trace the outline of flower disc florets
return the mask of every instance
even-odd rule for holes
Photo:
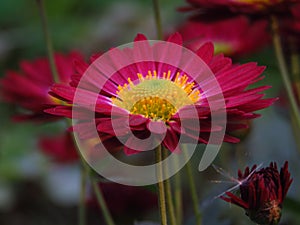
[[[157,121],[157,120],[168,121],[181,107],[195,103],[200,99],[200,93],[198,89],[194,89],[194,82],[188,82],[188,77],[185,75],[181,76],[179,72],[177,74],[174,80],[170,80],[171,71],[169,70],[167,74],[165,71],[161,77],[158,76],[156,71],[149,71],[145,77],[139,73],[137,74],[139,79],[136,84],[132,82],[130,78],[128,78],[128,83],[126,83],[122,86],[119,86],[117,91],[118,97],[111,100],[116,105],[129,111],[133,114],[139,114]]]

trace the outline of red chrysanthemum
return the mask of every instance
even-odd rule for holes
[[[38,144],[43,153],[44,153],[54,160],[56,162],[61,163],[65,163],[77,161],[79,157],[76,149],[74,145],[74,141],[70,133],[69,132],[65,132],[62,134],[46,137],[41,137],[38,142]]]
[[[141,187],[122,185],[115,183],[99,183],[98,186],[100,187],[108,207],[112,215],[120,217],[120,215],[125,215],[129,216],[139,210],[140,215],[156,207],[157,205],[157,196],[155,193]],[[87,200],[88,205],[93,206],[98,206],[98,204],[95,195],[90,195]]]
[[[270,41],[270,37],[267,31],[267,21],[264,20],[251,23],[247,17],[243,16],[237,16],[232,18],[228,18],[220,21],[207,21],[195,20],[189,21],[179,28],[179,32],[180,32],[183,38],[184,45],[189,48],[196,51],[200,46],[209,41],[213,42],[215,49],[215,54],[222,53],[228,56],[239,56],[255,52],[255,51],[260,50],[264,46]]]
[[[245,209],[247,215],[250,219],[258,224],[263,225],[276,225],[280,221],[281,215],[282,204],[290,186],[292,182],[288,168],[288,162],[285,162],[279,173],[276,163],[270,163],[269,167],[263,168],[258,170],[255,164],[250,171],[248,166],[243,174],[240,170],[238,173],[238,178],[241,182],[240,189],[240,195],[239,197],[235,195],[230,192],[226,192],[227,197],[222,196],[221,198],[226,201],[237,205]]]
[[[6,76],[0,79],[0,92],[2,100],[8,103],[21,107],[24,112],[14,117],[15,121],[34,121],[38,122],[47,121],[53,121],[62,118],[45,113],[44,110],[59,103],[54,98],[48,94],[50,87],[54,84],[54,80],[51,71],[48,60],[47,58],[40,58],[33,61],[24,61],[20,63],[20,72],[12,71],[7,71]],[[69,133],[64,133],[51,138],[42,138],[38,140],[39,146],[43,152],[51,157],[58,162],[71,162],[79,158],[74,145]],[[74,72],[73,64],[74,60],[78,59],[82,60],[82,57],[79,53],[73,52],[71,54],[65,55],[58,53],[55,54],[55,61],[59,78],[61,83],[67,83],[71,81],[71,76]]]
[[[22,107],[23,109],[27,111],[15,117],[16,120],[33,120],[40,121],[57,119],[58,117],[44,113],[45,108],[46,110],[51,105],[56,104],[55,99],[48,94],[50,88],[54,83],[49,63],[47,58],[42,58],[32,61],[22,61],[20,64],[20,72],[14,71],[7,71],[5,77],[0,80],[0,93],[3,101]],[[76,58],[82,60],[82,56],[78,53],[73,52],[67,55],[55,54],[55,61],[59,77],[61,83],[66,83],[70,82],[70,76],[74,73],[73,62]]]
[[[89,123],[96,123],[97,132],[103,144],[109,149],[123,147],[126,154],[136,153],[135,149],[128,148],[127,144],[132,143],[134,137],[128,134],[128,127],[136,137],[141,139],[146,138],[151,134],[159,136],[166,130],[162,144],[172,152],[178,147],[179,139],[183,136],[187,140],[192,140],[198,143],[207,143],[211,133],[217,134],[225,130],[226,134],[224,138],[224,142],[238,142],[239,140],[227,134],[227,132],[247,127],[243,122],[260,116],[253,112],[271,106],[274,99],[261,99],[265,95],[260,93],[270,87],[264,86],[252,89],[247,89],[249,85],[262,79],[261,74],[265,68],[254,63],[249,63],[242,65],[233,65],[230,59],[220,55],[215,56],[212,43],[207,43],[195,52],[207,65],[214,74],[216,79],[220,86],[227,108],[220,108],[218,113],[227,112],[227,122],[226,127],[217,126],[211,127],[211,112],[207,97],[217,95],[216,88],[211,86],[204,93],[198,85],[193,82],[195,78],[173,66],[167,65],[161,62],[142,62],[132,64],[116,72],[105,84],[99,94],[98,81],[106,79],[105,74],[92,70],[92,79],[86,80],[80,93],[80,101],[85,105],[91,105],[96,100],[95,106],[92,110],[95,118],[87,123],[77,124],[74,128],[82,139],[92,138]],[[77,74],[73,76],[72,86],[64,85],[54,85],[51,90],[52,94],[72,105],[75,93],[80,90],[77,86],[83,73],[87,70],[88,64],[77,61]],[[70,105],[62,105],[45,111],[49,113],[72,118],[72,109],[75,109]],[[177,33],[168,39],[168,43],[175,43],[179,46],[183,45],[181,36]],[[73,113],[73,118],[77,117],[84,121],[84,110]],[[143,35],[138,35],[134,42],[143,41],[148,41]],[[140,50],[150,53],[155,46],[148,45],[146,49]],[[200,130],[195,131],[195,122],[200,123]],[[197,119],[193,113],[191,109],[195,109],[197,113]],[[210,81],[206,80],[201,81],[209,85]],[[141,149],[150,149],[143,145]],[[124,54],[131,50],[125,49]],[[120,60],[112,58],[116,62]],[[221,99],[215,99],[216,103]],[[199,68],[199,73],[203,68]]]
[[[287,36],[292,37],[295,39],[295,43],[293,47],[298,49],[296,50],[299,50],[300,48],[298,47],[300,42],[299,43],[300,27],[300,4],[296,4],[291,10],[291,12],[289,12],[289,16],[280,21],[280,25],[282,32],[283,30],[284,35],[289,35]]]
[[[287,12],[288,8],[294,3],[300,0],[187,0],[187,2],[191,4],[191,7],[186,7],[185,10],[193,10],[206,11],[210,11],[210,13],[215,13],[212,11],[219,12],[241,13],[260,14],[270,14]]]

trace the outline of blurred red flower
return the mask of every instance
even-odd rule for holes
[[[62,118],[45,113],[44,110],[54,105],[58,104],[57,100],[48,94],[50,88],[54,83],[49,63],[47,58],[40,58],[32,61],[22,61],[20,64],[20,71],[7,71],[6,76],[0,79],[0,93],[2,100],[6,102],[22,108],[23,112],[13,117],[16,122],[27,121],[41,122],[58,120]],[[58,162],[70,162],[79,159],[70,135],[70,134],[66,132],[51,138],[42,138],[38,140],[39,146],[43,152],[51,157]],[[61,83],[66,83],[70,82],[71,76],[74,72],[73,63],[76,60],[82,60],[83,57],[78,52],[72,52],[69,54],[65,55],[58,53],[55,54],[55,61],[59,77]]]
[[[288,162],[285,162],[279,173],[276,163],[270,163],[269,167],[263,168],[258,170],[255,164],[250,171],[248,166],[243,174],[239,169],[238,174],[238,178],[241,182],[240,189],[240,196],[236,196],[230,192],[226,192],[227,197],[223,196],[221,198],[226,201],[237,205],[245,209],[247,216],[253,221],[258,224],[263,225],[275,225],[280,221],[281,215],[282,204],[290,186],[293,180],[290,177],[290,173],[288,170]]]
[[[299,2],[299,0],[188,0],[186,1],[192,5],[189,7],[185,7],[184,10],[191,10],[208,11],[213,14],[217,12],[224,12],[237,13],[260,14],[267,14],[282,13],[286,12],[293,3]]]
[[[206,42],[210,41],[213,42],[215,49],[215,54],[222,53],[228,56],[240,56],[252,53],[259,50],[268,44],[270,40],[270,36],[267,30],[267,21],[263,20],[254,22],[251,22],[247,17],[243,16],[235,16],[237,17],[223,19],[218,21],[208,21],[194,20],[188,21],[182,26],[178,30],[181,34],[183,38],[184,45],[189,48],[195,51]]]
[[[120,217],[121,215],[126,216],[124,215],[131,216],[136,216],[136,212],[138,211],[140,215],[152,209],[156,208],[158,203],[157,201],[157,197],[156,193],[146,189],[144,187],[128,186],[115,183],[99,183],[98,186],[100,187],[109,210],[113,216]],[[98,204],[95,196],[92,193],[87,200],[87,204],[91,206],[98,206]]]
[[[64,132],[63,134],[53,135],[55,136],[43,137],[39,138],[38,144],[43,153],[44,153],[54,160],[55,162],[60,163],[67,163],[77,161],[79,157],[76,149],[74,143],[73,139],[70,133],[68,132]]]
[[[54,83],[49,63],[47,58],[40,58],[32,61],[22,61],[20,64],[20,72],[10,70],[6,72],[6,76],[0,79],[0,94],[3,100],[4,101],[21,107],[25,112],[14,117],[15,120],[20,121],[27,120],[36,121],[55,120],[61,118],[44,113],[44,109],[50,108],[50,105],[57,104],[56,100],[48,94],[49,89]],[[73,64],[74,60],[82,60],[82,57],[79,53],[73,52],[71,54],[65,55],[58,53],[55,54],[55,61],[59,77],[61,83],[68,83],[71,76],[74,72]]]

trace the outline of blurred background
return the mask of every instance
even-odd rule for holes
[[[49,124],[15,123],[10,118],[18,112],[20,108],[0,101],[0,225],[46,225],[50,224],[67,225],[77,223],[77,207],[79,199],[80,185],[80,176],[79,167],[77,162],[63,164],[54,162],[51,158],[41,152],[37,143],[37,137],[55,132],[65,126],[62,121]],[[143,33],[150,39],[156,39],[156,33],[151,1],[125,0],[88,0],[84,1],[74,0],[53,0],[45,1],[50,29],[55,51],[66,53],[72,50],[79,50],[88,59],[91,54],[107,50],[112,47],[131,42],[137,33]],[[254,163],[268,165],[270,161],[276,161],[281,166],[285,160],[289,160],[291,173],[294,180],[284,206],[282,224],[296,225],[300,223],[300,192],[298,188],[300,175],[299,165],[300,159],[295,143],[286,105],[284,100],[280,99],[273,106],[265,110],[261,111],[262,117],[252,122],[250,129],[241,143],[236,145],[225,144],[214,163],[230,173],[235,178],[237,169]],[[0,77],[4,76],[7,70],[19,70],[19,61],[32,59],[47,56],[37,4],[34,0],[0,1]],[[216,172],[212,167],[200,173],[196,170],[204,147],[200,145],[198,153],[192,159],[194,172],[197,179],[198,192],[201,197],[200,205],[204,213],[204,225],[209,224],[214,225],[253,224],[244,215],[243,210],[214,198],[231,186],[224,182],[229,179]],[[261,65],[266,65],[265,78],[259,85],[267,84],[274,86],[267,91],[267,97],[283,96],[281,82],[272,47],[266,47],[262,51],[236,59],[240,63],[254,61]],[[140,221],[158,221],[157,206],[146,207],[149,202],[144,202],[146,212],[140,212],[140,208],[135,208],[130,204],[113,214],[119,224],[153,224]],[[164,33],[171,33],[187,19],[188,13],[180,13],[175,9],[187,3],[180,0],[163,0],[161,4],[161,9]],[[103,224],[101,212],[91,203],[88,207],[88,214],[89,224]],[[191,202],[188,193],[184,193],[185,215],[185,225],[193,224]],[[120,202],[120,198],[112,198],[108,201],[115,201],[117,206]],[[145,187],[152,194],[154,187]],[[183,179],[183,190],[188,190]],[[114,196],[112,191],[106,195]],[[211,182],[216,179],[219,183]]]

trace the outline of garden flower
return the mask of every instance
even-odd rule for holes
[[[193,82],[194,78],[175,67],[159,62],[144,62],[132,64],[116,72],[106,83],[99,93],[95,79],[105,79],[101,73],[97,74],[96,70],[92,71],[93,78],[86,84],[81,92],[81,101],[90,106],[89,100],[95,95],[97,100],[94,110],[95,120],[86,123],[96,123],[97,132],[104,145],[109,149],[123,148],[126,154],[137,153],[136,149],[128,148],[126,144],[132,142],[132,136],[128,134],[126,127],[130,128],[134,135],[142,139],[154,133],[154,136],[161,136],[163,126],[167,129],[161,144],[171,151],[176,150],[181,135],[198,143],[207,143],[211,133],[217,133],[226,128],[225,142],[237,143],[238,139],[227,134],[227,132],[245,128],[244,121],[258,117],[254,111],[269,107],[275,99],[262,99],[264,95],[260,93],[270,87],[264,86],[252,89],[247,89],[249,85],[254,83],[261,79],[261,75],[265,68],[254,63],[249,63],[242,65],[233,65],[230,59],[220,55],[215,56],[212,43],[206,43],[195,52],[207,65],[214,74],[219,84],[226,103],[226,108],[219,109],[220,112],[227,110],[227,127],[211,127],[211,112],[207,100],[207,96],[216,94],[213,88],[203,92],[199,86]],[[80,78],[89,65],[84,62],[77,62],[77,74],[73,76],[71,85],[54,85],[51,89],[51,94],[61,100],[66,101],[69,105],[62,105],[45,111],[52,114],[72,118],[72,108],[73,100]],[[82,124],[77,124],[74,129],[82,139],[95,138],[90,136],[86,125],[83,121]],[[182,46],[182,37],[177,33],[169,37],[168,41]],[[200,135],[194,136],[195,120],[200,122]],[[139,41],[147,41],[146,37],[140,34],[135,38],[135,43]],[[191,117],[190,108],[197,109],[198,118]],[[84,121],[84,110],[73,115]],[[152,51],[154,47],[148,45],[147,51]],[[125,140],[125,146],[119,139]],[[186,116],[179,119],[179,114]],[[139,146],[146,149],[150,146]],[[118,127],[112,127],[113,122]],[[129,124],[124,123],[129,120]],[[180,126],[185,123],[185,127]]]
[[[243,16],[237,16],[232,18],[228,18],[218,21],[208,21],[194,20],[188,21],[182,26],[178,30],[181,34],[183,38],[184,45],[187,47],[196,51],[200,46],[209,41],[213,42],[215,49],[215,54],[222,53],[228,56],[239,56],[249,54],[261,49],[263,47],[271,40],[267,31],[267,21],[262,20],[251,23],[247,17]]]
[[[187,0],[187,2],[191,4],[191,7],[186,7],[186,9],[191,10],[197,10],[209,11],[212,13],[214,12],[212,11],[219,12],[243,13],[254,14],[270,14],[286,12],[290,6],[294,3],[299,2],[299,0],[210,0]]]
[[[142,187],[138,187],[132,186],[122,185],[115,183],[105,182],[97,183],[102,192],[105,200],[107,204],[108,208],[113,216],[118,217],[122,215],[131,216],[137,217],[136,213],[138,210],[140,216],[148,211],[152,210],[156,208],[158,203],[157,199],[157,195],[153,192]],[[86,201],[89,206],[93,207],[99,207],[93,192],[92,194],[91,192]]]
[[[221,198],[226,201],[237,205],[245,209],[247,216],[253,221],[258,224],[263,225],[274,225],[279,223],[281,216],[281,211],[283,202],[285,197],[292,182],[288,168],[288,162],[285,162],[279,173],[276,163],[270,163],[269,167],[263,168],[258,170],[255,164],[250,171],[249,166],[245,170],[244,175],[240,170],[238,173],[238,178],[241,182],[240,189],[240,196],[236,196],[230,192],[226,192],[227,197],[223,196]]]
[[[0,79],[0,91],[3,101],[13,104],[20,107],[25,111],[19,115],[15,116],[15,120],[28,120],[43,121],[60,119],[58,117],[44,113],[45,109],[49,108],[50,105],[57,104],[56,100],[48,94],[49,89],[54,83],[52,76],[50,67],[47,58],[40,58],[32,61],[22,61],[20,64],[20,71],[7,71],[6,76]],[[60,53],[55,54],[55,59],[59,77],[61,83],[68,83],[72,74],[74,73],[73,64],[73,60],[82,58],[79,53],[74,52],[67,55],[59,54]]]
[[[20,72],[14,71],[7,71],[6,76],[0,79],[0,93],[3,101],[20,107],[23,111],[18,115],[13,117],[17,121],[33,121],[37,122],[54,121],[62,118],[45,113],[44,110],[48,108],[52,105],[58,104],[57,100],[48,94],[50,88],[54,83],[49,63],[47,58],[40,58],[32,61],[22,61],[20,64]],[[78,156],[70,134],[66,132],[58,135],[52,138],[48,137],[48,138],[43,137],[38,140],[39,146],[43,152],[53,158],[57,162],[70,162],[76,160]],[[65,83],[70,82],[70,77],[74,72],[73,65],[73,61],[77,59],[82,59],[82,56],[78,53],[72,52],[71,54],[65,55],[58,53],[55,54],[55,60],[60,81],[60,82]]]
[[[290,39],[291,37],[295,39],[294,41],[296,42],[294,47],[298,49],[299,49],[298,44],[299,46],[300,25],[300,3],[296,5],[291,9],[291,12],[289,12],[290,15],[283,19],[280,24],[281,28],[282,31],[284,36],[288,36]]]
[[[56,162],[59,163],[63,163],[74,162],[78,160],[78,154],[76,148],[75,148],[73,139],[70,133],[69,132],[65,132],[62,134],[60,134],[48,137],[43,137],[39,138],[38,144],[43,153],[51,158]]]

